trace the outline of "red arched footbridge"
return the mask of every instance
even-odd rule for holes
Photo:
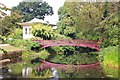
[[[39,42],[40,42],[40,43],[42,46],[42,48],[50,47],[51,46],[77,46],[88,47],[99,51],[100,49],[101,40],[33,40]]]

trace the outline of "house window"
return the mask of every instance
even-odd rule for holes
[[[25,28],[25,33],[27,36],[27,28]]]

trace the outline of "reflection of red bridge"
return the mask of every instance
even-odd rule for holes
[[[91,64],[80,64],[76,65],[72,64],[58,64],[50,62],[48,62],[43,60],[40,62],[42,62],[40,66],[38,67],[37,68],[38,72],[40,70],[42,70],[48,69],[55,68],[63,70],[70,69],[85,68],[97,68],[100,64],[100,62],[98,62]]]
[[[70,46],[78,46],[87,47],[98,50],[99,52],[100,48],[100,45],[101,41],[95,40],[36,40],[38,43],[39,41],[42,46],[42,48],[45,48],[51,46],[67,46],[65,45]]]

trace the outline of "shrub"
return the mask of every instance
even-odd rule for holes
[[[99,56],[100,62],[101,60],[104,65],[111,64],[117,66],[118,66],[118,46],[111,46],[106,48],[105,48],[100,51],[99,54]]]
[[[7,43],[17,47],[24,48],[26,48],[27,44],[28,46],[28,41],[23,39],[15,39],[11,41],[7,41]]]
[[[40,37],[45,40],[50,39],[53,37],[53,31],[51,26],[40,24],[36,24],[38,25],[33,25],[31,29],[32,34],[37,37]]]
[[[18,28],[15,30],[14,31],[14,32],[9,35],[8,34],[8,38],[18,39],[22,39],[22,29]]]
[[[40,49],[40,44],[41,43],[37,42],[28,41],[28,43],[26,47],[27,47],[27,49],[35,51],[39,51]]]
[[[9,40],[8,39],[7,43],[17,47],[24,48],[29,50],[38,51],[40,50],[40,43],[31,41],[29,40],[19,39],[15,39],[11,41]]]

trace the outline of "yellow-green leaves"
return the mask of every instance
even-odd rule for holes
[[[31,31],[35,37],[41,37],[43,39],[51,39],[53,36],[53,31],[51,26],[40,24],[35,24],[37,25],[33,25],[31,29]]]

